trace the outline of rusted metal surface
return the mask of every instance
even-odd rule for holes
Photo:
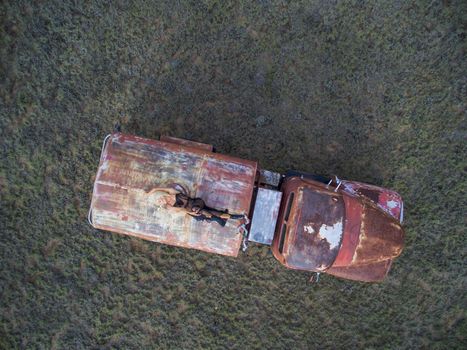
[[[287,205],[283,204],[278,218],[287,225],[286,236],[282,252],[280,252],[280,245],[281,229],[278,229],[272,245],[273,252],[277,259],[288,267],[313,271],[322,271],[341,277],[365,281],[378,281],[384,278],[388,271],[394,258],[400,255],[403,247],[404,233],[399,221],[381,208],[366,196],[340,189],[336,191],[335,187],[310,180],[293,177],[286,180],[283,186],[284,196],[289,196],[293,191],[296,195],[290,213],[289,219],[285,221]]]
[[[275,230],[282,196],[281,192],[264,188],[258,188],[250,230],[249,237],[249,241],[251,241],[267,245],[271,245]]]
[[[117,232],[171,245],[193,248],[209,252],[232,256],[237,256],[243,238],[238,232],[238,221],[228,220],[225,228],[214,222],[198,221],[182,212],[175,212],[171,208],[157,207],[147,191],[156,187],[172,187],[177,184],[186,189],[189,196],[202,198],[207,206],[221,210],[227,209],[232,213],[244,214],[249,212],[257,167],[255,162],[218,154],[196,147],[190,147],[177,143],[151,140],[117,133],[110,137],[103,151],[95,181],[91,209],[91,221],[96,228]]]
[[[344,202],[346,206],[345,209],[346,214],[345,217],[344,232],[340,250],[338,255],[334,263],[334,266],[347,266],[351,263],[353,258],[360,239],[361,224],[363,209],[363,204],[359,201],[348,201],[348,200]]]
[[[391,259],[387,260],[384,260],[376,263],[358,266],[338,267],[331,266],[326,272],[327,273],[333,275],[337,277],[354,280],[366,282],[375,282],[382,281],[386,276],[390,268],[392,263]]]
[[[389,270],[390,264],[385,265],[381,262],[391,260],[400,255],[403,247],[404,239],[404,232],[398,220],[397,220],[378,207],[371,201],[364,198],[344,194],[347,215],[342,246],[333,267],[351,267],[355,270],[360,267],[363,269],[369,269],[371,265],[378,266],[386,266]],[[329,273],[334,272],[330,269]]]
[[[404,232],[399,221],[402,214],[402,201],[400,196],[393,191],[370,185],[360,183],[343,181],[342,188],[346,211],[346,217],[344,235],[340,251],[333,265],[325,272],[339,277],[369,282],[382,281],[387,274],[395,257],[399,256],[402,250],[404,241]]]
[[[297,177],[293,177],[286,180],[282,187],[285,199],[279,218],[278,230],[272,246],[274,255],[284,264],[291,268],[318,272],[323,271],[332,265],[339,251],[343,231],[344,215],[344,204],[341,194],[330,191],[313,181],[305,181]],[[288,211],[288,204],[293,192],[293,202]],[[282,245],[281,240],[281,234],[286,234]],[[283,224],[286,229],[281,228]]]
[[[401,222],[403,221],[403,202],[401,196],[397,192],[376,186],[354,181],[342,180],[342,189],[352,194],[366,197],[375,203],[380,208]]]
[[[165,136],[157,141],[116,133],[106,138],[95,182],[89,220],[97,228],[134,236],[153,241],[231,256],[237,256],[243,237],[240,233],[240,222],[230,219],[224,227],[215,222],[197,220],[183,212],[157,205],[151,189],[155,188],[180,187],[190,197],[203,199],[207,206],[221,211],[227,209],[234,214],[246,214],[250,212],[255,179],[269,188],[280,182],[280,174],[257,171],[257,163],[213,153],[212,146]],[[336,181],[335,185],[322,183],[305,177],[291,176],[284,181],[280,192],[264,188],[259,188],[249,240],[270,244],[271,234],[276,226],[271,248],[276,258],[289,268],[328,273],[339,277],[363,281],[380,281],[385,277],[393,261],[402,251],[404,234],[401,224],[403,209],[402,199],[396,192],[375,186],[351,181]]]
[[[280,173],[278,173],[263,169],[261,169],[260,172],[259,183],[262,184],[277,188],[279,186],[282,176]]]
[[[160,141],[173,143],[193,148],[195,148],[209,152],[213,152],[213,146],[209,144],[202,143],[184,139],[163,135],[161,136],[160,137]]]

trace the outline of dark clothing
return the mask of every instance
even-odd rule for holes
[[[215,209],[207,207],[204,201],[200,198],[191,198],[181,192],[176,195],[176,202],[174,206],[180,208],[185,208],[188,214],[192,216],[197,220],[215,221],[223,227],[227,223],[227,218],[222,217],[222,215],[228,215],[228,217],[234,219],[238,219],[243,218],[243,215],[232,215],[225,211],[219,211]]]
[[[223,227],[226,225],[227,219],[224,219],[220,217],[213,215],[212,215],[209,217],[208,217],[203,214],[198,214],[196,215],[192,215],[193,218],[198,221],[212,221],[216,222]]]
[[[205,207],[205,205],[204,201],[200,198],[195,198],[193,199],[181,193],[177,193],[179,194],[176,194],[176,202],[173,207],[184,208],[189,212],[197,212]]]

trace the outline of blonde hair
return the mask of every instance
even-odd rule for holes
[[[161,205],[161,206],[166,204],[165,198],[167,198],[171,196],[170,194],[164,191],[153,191],[155,192],[151,193],[151,198],[157,205]]]

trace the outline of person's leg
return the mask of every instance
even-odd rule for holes
[[[212,221],[214,221],[221,225],[223,228],[226,224],[227,220],[225,219],[223,219],[217,216],[213,216],[209,219]]]
[[[239,220],[244,218],[246,216],[242,214],[229,214],[230,218],[235,220]]]
[[[199,221],[213,221],[217,223],[223,227],[226,225],[227,220],[213,215],[208,216],[201,214],[196,215],[188,214],[191,216],[196,220]]]
[[[230,214],[227,210],[225,211],[220,211],[212,208],[206,207],[205,206],[204,210],[215,216],[217,216],[224,219],[231,219],[238,220],[244,218],[244,215],[242,214]]]

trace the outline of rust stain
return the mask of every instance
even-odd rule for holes
[[[326,272],[326,273],[339,277],[347,279],[356,280],[366,282],[375,282],[382,281],[386,276],[392,264],[392,260],[385,260],[372,264],[364,265],[355,267],[355,266],[336,267],[332,266]]]
[[[404,233],[399,223],[394,219],[370,203],[364,203],[361,223],[360,238],[359,243],[356,249],[350,265],[365,265],[370,263],[374,263],[394,258],[400,255],[403,245],[404,237]]]
[[[356,248],[359,242],[361,225],[361,220],[363,207],[359,201],[354,201],[344,200],[345,206],[346,217],[345,218],[344,231],[345,231],[343,235],[342,244],[333,266],[338,267],[344,266],[348,266],[352,261]]]
[[[335,262],[331,268],[326,271],[327,273],[349,279],[354,279],[364,281],[381,281],[385,277],[389,270],[393,259],[400,255],[404,244],[404,232],[399,221],[392,216],[369,199],[343,193],[348,215],[346,227],[344,231],[343,243]]]
[[[255,162],[213,153],[204,148],[187,146],[176,143],[156,141],[118,133],[111,136],[104,149],[95,181],[91,208],[93,225],[97,228],[134,236],[157,242],[231,256],[237,256],[242,238],[238,231],[238,222],[230,219],[224,228],[215,222],[198,221],[181,212],[175,212],[169,208],[158,207],[154,203],[155,199],[146,192],[155,187],[171,187],[177,184],[186,189],[189,196],[202,198],[208,206],[218,209],[227,209],[233,213],[249,213],[257,166]]]

